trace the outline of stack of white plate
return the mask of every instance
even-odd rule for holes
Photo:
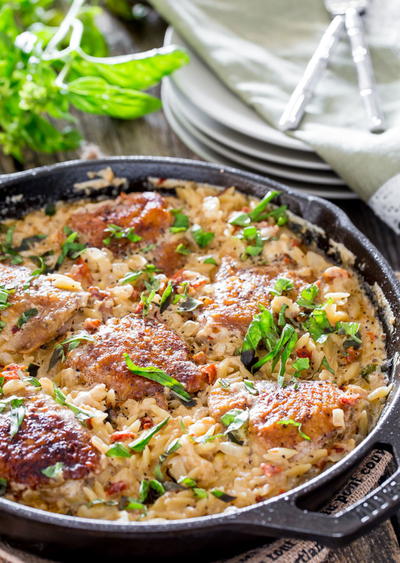
[[[190,63],[163,81],[162,96],[165,115],[172,128],[181,140],[194,152],[206,160],[224,165],[240,167],[259,173],[263,173],[275,179],[302,191],[329,198],[352,198],[356,195],[345,187],[344,183],[332,170],[310,147],[270,126],[254,111],[230,91],[206,65],[196,55],[173,29],[169,27],[165,39],[165,45],[173,44],[182,46],[190,53]]]

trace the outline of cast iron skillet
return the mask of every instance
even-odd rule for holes
[[[400,433],[397,426],[400,416],[399,378],[400,324],[400,287],[387,263],[378,251],[354,226],[339,208],[319,198],[299,194],[264,177],[233,169],[196,161],[155,157],[120,157],[88,162],[68,162],[3,177],[0,188],[3,198],[0,217],[18,217],[51,201],[83,197],[71,188],[74,183],[85,180],[87,172],[111,166],[115,173],[128,179],[130,191],[146,189],[146,178],[150,176],[191,180],[227,187],[232,185],[249,194],[261,196],[271,187],[281,190],[280,203],[287,204],[294,213],[323,228],[326,233],[317,235],[316,242],[321,249],[327,250],[329,238],[342,243],[357,257],[355,267],[365,281],[367,288],[379,283],[393,314],[396,323],[389,327],[383,309],[378,307],[387,337],[387,353],[392,360],[388,373],[394,386],[378,424],[364,441],[345,458],[319,476],[286,494],[234,512],[186,520],[151,523],[121,523],[86,519],[53,514],[0,499],[0,529],[2,534],[59,559],[80,559],[87,556],[106,559],[130,556],[140,560],[175,558],[185,553],[194,561],[197,557],[204,561],[237,550],[244,551],[250,538],[278,536],[312,538],[333,547],[356,537],[390,516],[400,504]],[[394,452],[397,468],[393,475],[362,500],[339,515],[327,515],[311,510],[328,495],[332,495],[359,461],[376,445]]]

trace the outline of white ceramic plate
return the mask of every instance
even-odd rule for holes
[[[205,160],[225,166],[237,167],[237,163],[217,153],[210,148],[206,146],[188,132],[178,121],[173,114],[167,102],[164,105],[164,113],[171,127],[184,144],[188,146],[192,151]],[[338,188],[334,189],[326,187],[322,189],[312,186],[291,180],[285,180],[285,184],[298,190],[317,196],[324,197],[328,199],[353,199],[356,197],[354,193],[348,190]],[[270,176],[277,181],[283,181],[279,177]]]
[[[221,124],[208,116],[200,110],[181,92],[168,77],[165,81],[165,91],[170,101],[170,105],[198,130],[217,141],[235,150],[263,160],[293,166],[315,170],[331,170],[328,164],[321,159],[314,153],[299,151],[273,145],[267,143],[242,134]]]
[[[287,180],[287,179],[321,185],[334,186],[344,186],[343,181],[332,173],[321,171],[311,171],[300,168],[291,167],[269,162],[251,157],[240,152],[229,148],[207,136],[196,128],[181,114],[168,95],[166,85],[164,85],[163,99],[164,105],[167,105],[180,126],[184,128],[191,136],[197,139],[204,145],[210,148],[213,152],[217,153],[243,167]]]
[[[299,141],[270,126],[253,110],[244,103],[223,84],[218,78],[200,59],[180,37],[173,28],[168,28],[164,42],[165,46],[172,44],[184,47],[190,54],[190,63],[174,73],[171,79],[181,92],[192,101],[194,105],[213,119],[228,127],[248,136],[279,146],[302,151],[313,152],[311,148]]]

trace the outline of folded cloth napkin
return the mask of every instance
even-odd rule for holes
[[[227,86],[269,123],[277,127],[279,119],[289,99],[330,20],[321,0],[155,0],[151,0],[152,4],[214,71]],[[344,37],[333,56],[328,70],[320,82],[300,129],[290,134],[309,145],[389,224],[400,234],[400,3],[392,0],[370,0],[365,20],[367,35],[387,129],[380,135],[369,133],[362,102],[359,96],[356,72],[352,59],[348,39]]]

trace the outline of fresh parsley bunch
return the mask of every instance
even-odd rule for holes
[[[81,140],[79,132],[72,126],[76,120],[70,112],[72,106],[84,112],[124,119],[134,119],[161,108],[160,99],[142,91],[158,83],[162,77],[169,74],[189,61],[186,53],[174,47],[156,49],[138,54],[107,57],[106,41],[94,22],[99,8],[84,5],[84,0],[73,0],[65,17],[53,7],[54,2],[47,0],[20,0],[8,1],[0,0],[0,51],[2,55],[0,62],[0,143],[4,152],[22,161],[25,148],[48,153],[76,148]]]

